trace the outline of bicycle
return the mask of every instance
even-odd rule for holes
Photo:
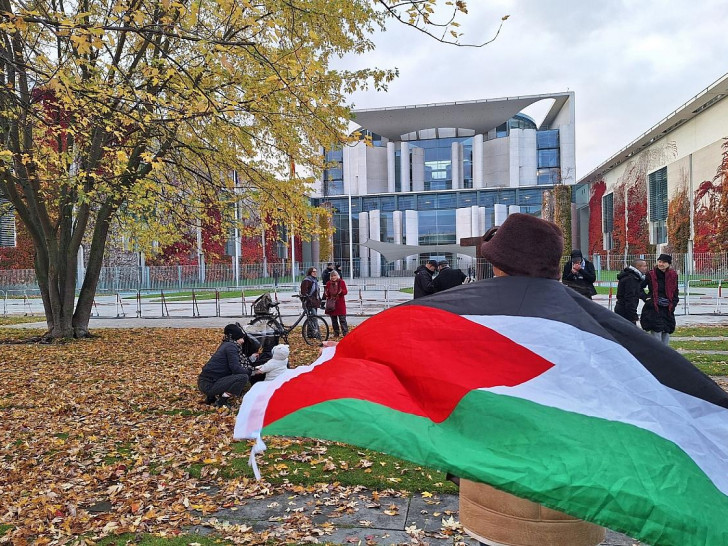
[[[288,336],[299,323],[303,320],[301,328],[304,341],[309,345],[314,346],[321,346],[329,337],[329,325],[321,316],[310,314],[308,309],[304,308],[295,322],[289,328],[284,324],[279,307],[279,302],[271,302],[268,304],[271,309],[275,309],[275,315],[269,311],[268,313],[256,317],[249,323],[251,326],[265,323],[266,328],[271,330],[288,344]],[[300,299],[303,303],[306,297],[299,295],[294,295],[293,297]]]

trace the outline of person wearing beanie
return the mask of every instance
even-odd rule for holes
[[[433,278],[438,266],[438,262],[434,260],[428,260],[424,265],[420,265],[415,271],[414,292],[413,300],[427,295],[435,293],[433,282]]]
[[[599,306],[577,294],[558,282],[561,272],[560,264],[563,251],[563,234],[556,224],[522,213],[510,214],[500,227],[490,229],[483,237],[480,254],[493,266],[494,278],[467,284],[465,290],[476,291],[479,284],[491,286],[490,296],[485,302],[489,312],[498,315],[501,309],[510,309],[526,300],[534,300],[544,308]],[[489,485],[462,478],[452,480],[459,482],[460,520],[465,532],[483,544],[516,544],[530,546],[549,544],[568,544],[572,546],[593,546],[601,543],[606,533],[603,528],[496,489]],[[587,354],[577,358],[588,358]]]
[[[253,337],[247,336],[241,327],[236,324],[228,324],[224,329],[224,336],[221,344],[202,369],[198,377],[198,388],[206,397],[206,404],[214,404],[219,407],[230,405],[232,397],[241,397],[250,387],[250,376],[253,371],[242,363],[248,361],[245,352],[258,350],[255,346],[257,342]]]
[[[439,271],[433,282],[434,291],[439,292],[461,285],[465,281],[466,277],[464,273],[459,269],[451,269],[447,260],[443,260],[438,263]]]
[[[627,267],[617,275],[618,284],[617,289],[616,304],[614,310],[617,314],[625,318],[636,325],[639,317],[637,311],[640,300],[646,300],[646,295],[644,289],[646,285],[646,274],[648,270],[648,266],[646,261],[642,259],[636,259],[631,265]]]
[[[592,262],[585,260],[580,250],[576,249],[571,252],[570,260],[564,266],[562,274],[562,282],[584,296],[590,299],[597,293],[593,284],[596,280],[596,275],[594,266]]]
[[[284,344],[279,344],[274,347],[272,351],[272,358],[262,365],[257,368],[253,373],[255,375],[265,374],[265,381],[272,381],[283,373],[288,367],[288,359],[290,352],[289,346]]]
[[[659,254],[655,268],[647,272],[646,277],[648,293],[642,311],[640,322],[642,328],[650,333],[664,344],[669,345],[670,334],[674,332],[676,324],[674,312],[679,300],[678,275],[676,271],[671,268],[672,256],[665,254]]]

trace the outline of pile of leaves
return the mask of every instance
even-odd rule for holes
[[[220,330],[160,329],[99,330],[97,338],[50,345],[8,342],[10,337],[28,337],[27,333],[0,331],[0,349],[0,530],[9,525],[0,542],[21,546],[25,544],[91,544],[100,537],[125,533],[154,533],[171,536],[212,516],[217,510],[244,505],[247,499],[263,498],[284,492],[291,494],[317,492],[323,487],[344,505],[363,495],[400,496],[397,490],[362,491],[362,487],[339,484],[336,471],[348,472],[347,464],[326,450],[335,444],[268,438],[269,452],[261,466],[266,481],[256,482],[246,464],[250,445],[232,441],[235,412],[204,405],[195,384],[200,369],[220,342]],[[271,540],[297,542],[310,539],[311,525],[293,518],[268,531],[254,532],[250,526],[226,526],[218,530],[226,539],[243,544],[261,544]],[[319,352],[293,335],[291,361],[293,366],[312,362]],[[372,466],[389,465],[392,489],[410,469],[379,460]],[[326,474],[326,484],[303,478],[315,469]],[[349,463],[370,471],[372,455],[360,453],[361,462]],[[301,472],[301,481],[287,475]]]

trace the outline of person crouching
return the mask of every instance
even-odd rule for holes
[[[250,369],[242,364],[242,360],[245,356],[241,349],[246,342],[250,343],[251,339],[247,336],[240,326],[233,324],[229,324],[224,329],[224,338],[217,350],[203,367],[198,377],[198,389],[207,396],[205,402],[220,407],[230,405],[232,397],[241,397],[250,387]]]

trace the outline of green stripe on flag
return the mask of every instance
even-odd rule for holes
[[[302,409],[264,428],[263,434],[313,437],[343,442],[384,452],[421,464],[487,483],[544,505],[625,533],[653,545],[728,545],[728,497],[719,491],[687,454],[673,443],[655,434],[632,425],[567,412],[521,399],[482,391],[473,391],[464,397],[451,416],[441,424],[361,400],[345,399],[330,401]]]

